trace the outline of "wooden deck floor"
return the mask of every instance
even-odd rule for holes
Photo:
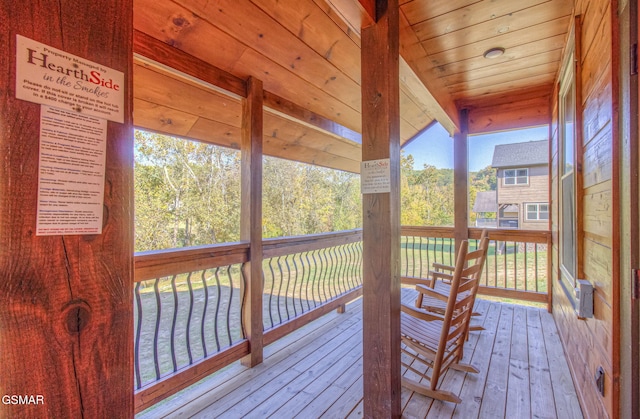
[[[345,314],[332,313],[265,348],[265,362],[251,370],[235,364],[137,416],[141,418],[311,418],[357,418],[363,416],[362,397],[362,330],[361,303],[359,299],[348,306]],[[476,375],[450,371],[444,378],[442,387],[460,395],[464,402],[459,405],[438,401],[404,390],[402,394],[403,417],[410,418],[582,418],[581,412],[555,325],[551,316],[543,309],[491,302],[479,299],[475,307],[482,315],[474,320],[486,328],[481,332],[473,332],[465,351],[465,358],[481,371]]]

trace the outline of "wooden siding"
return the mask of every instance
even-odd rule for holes
[[[594,287],[594,318],[579,320],[573,310],[575,302],[572,290],[566,291],[559,279],[559,215],[562,211],[559,206],[559,148],[557,90],[551,102],[553,121],[551,132],[551,177],[553,255],[552,260],[554,315],[567,354],[574,379],[579,384],[578,393],[586,418],[618,417],[618,395],[617,380],[619,372],[615,340],[618,339],[615,319],[618,305],[616,272],[613,256],[616,248],[613,229],[615,181],[611,163],[615,146],[614,113],[616,98],[612,88],[614,82],[612,58],[613,35],[611,2],[603,0],[583,0],[575,2],[575,14],[581,15],[582,29],[578,34],[581,38],[581,53],[578,58],[582,71],[575,79],[583,81],[577,88],[583,100],[577,106],[582,118],[582,152],[577,156],[583,163],[576,173],[580,178],[577,204],[579,236],[584,237],[582,251],[578,256],[579,270]],[[598,393],[593,377],[600,366],[605,370],[605,384],[604,397]]]
[[[519,208],[519,228],[530,230],[547,230],[549,226],[547,220],[539,221],[526,221],[526,203],[548,203],[549,178],[548,169],[546,166],[528,167],[529,181],[527,185],[504,185],[504,171],[509,169],[499,169],[497,175],[498,179],[497,198],[498,205],[505,204],[518,204]]]

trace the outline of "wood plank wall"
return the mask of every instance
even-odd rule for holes
[[[578,169],[577,176],[581,176],[582,185],[578,190],[578,226],[582,225],[583,249],[578,258],[580,265],[578,269],[594,286],[594,318],[580,321],[575,314],[572,304],[572,292],[566,293],[559,279],[559,183],[558,87],[551,101],[552,116],[551,137],[551,162],[552,226],[553,313],[563,342],[585,416],[591,418],[618,417],[617,395],[618,353],[616,341],[619,337],[616,321],[619,304],[617,297],[618,281],[615,263],[618,247],[614,235],[616,207],[614,200],[616,181],[612,161],[615,156],[616,141],[615,114],[617,95],[613,88],[617,70],[612,52],[614,37],[611,24],[616,18],[610,0],[576,0],[574,13],[582,18],[580,63],[582,83],[578,87],[582,102],[577,108],[582,110],[582,156],[582,170]],[[594,380],[595,371],[601,366],[605,369],[605,386],[604,397],[598,393]]]
[[[133,189],[132,77],[132,0],[44,0],[21,2],[3,1],[0,5],[0,44],[4,45],[0,58],[0,182],[0,340],[0,395],[42,396],[43,404],[0,404],[0,418],[26,418],[133,417],[133,315],[132,311],[133,257]],[[107,122],[103,229],[101,235],[35,236],[38,181],[39,137],[41,105],[15,98],[16,34],[21,35],[124,73],[124,123]]]

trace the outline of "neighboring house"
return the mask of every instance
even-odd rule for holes
[[[541,230],[549,230],[549,200],[548,140],[498,145],[495,148],[491,167],[497,169],[497,223],[499,228],[511,228]]]
[[[497,213],[498,211],[496,191],[482,191],[477,193],[472,211],[476,213],[475,227],[492,228],[497,228]]]

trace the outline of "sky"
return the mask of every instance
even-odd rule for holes
[[[475,172],[491,164],[494,149],[495,145],[548,139],[548,126],[541,127],[471,136],[469,138],[469,171]],[[404,148],[406,154],[412,154],[415,162],[414,168],[421,169],[425,163],[440,168],[453,168],[453,139],[440,124],[436,124]]]

